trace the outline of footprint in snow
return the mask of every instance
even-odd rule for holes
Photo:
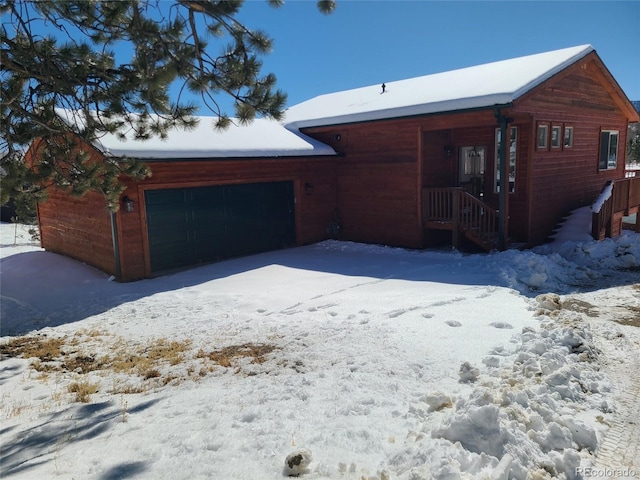
[[[463,325],[459,322],[454,320],[449,320],[445,322],[448,325],[452,327],[459,327]]]
[[[503,329],[512,329],[513,327],[512,325],[505,322],[494,322],[490,323],[490,326],[493,326],[494,328]]]

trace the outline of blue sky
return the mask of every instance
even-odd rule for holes
[[[264,0],[248,0],[237,18],[249,27],[266,31],[274,40],[274,51],[264,59],[264,71],[276,73],[278,86],[289,95],[288,106],[321,94],[434,73],[573,46],[591,44],[631,100],[640,100],[640,2],[636,0],[619,1],[514,1],[338,0],[338,8],[329,16],[317,12],[315,1],[289,0],[279,9],[269,8]],[[227,113],[233,113],[228,102]]]

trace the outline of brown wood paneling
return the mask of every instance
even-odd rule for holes
[[[309,129],[307,133],[330,145],[342,155],[337,162],[337,187],[339,219],[341,224],[341,238],[347,240],[417,248],[422,246],[422,227],[420,221],[420,208],[419,193],[422,180],[419,173],[422,167],[418,162],[421,139],[419,133],[425,118],[406,119]]]
[[[82,198],[73,197],[66,193],[58,190],[51,190],[46,201],[40,204],[38,208],[42,247],[49,251],[65,255],[84,262],[110,274],[115,274],[115,261],[111,231],[111,215],[107,208],[106,199],[100,194],[89,192]]]
[[[530,92],[517,101],[514,106],[514,111],[531,113],[532,121],[530,131],[534,142],[536,125],[540,122],[550,125],[572,126],[574,130],[574,145],[570,148],[549,148],[540,150],[533,146],[531,150],[532,159],[529,165],[529,209],[530,215],[528,243],[535,244],[543,242],[562,218],[578,207],[589,205],[593,202],[607,181],[623,177],[627,126],[627,107],[615,83],[595,54],[591,54]],[[599,171],[598,164],[600,132],[603,129],[619,130],[618,169]]]
[[[543,119],[557,123],[562,121],[574,127],[574,144],[572,148],[540,150],[534,150],[532,166],[531,189],[531,204],[532,220],[530,242],[541,243],[561,219],[575,209],[593,203],[607,181],[624,177],[624,166],[626,138],[626,121],[618,118],[617,123],[608,118],[586,117],[569,115],[561,116],[546,115]],[[598,170],[600,130],[604,128],[619,131],[618,168],[610,170]]]
[[[417,248],[421,246],[422,240],[418,206],[419,200],[416,184],[417,172],[417,162],[400,164],[386,163],[369,164],[356,162],[351,164],[345,161],[338,167],[338,207],[342,229],[341,234],[343,239],[369,243],[376,243]]]
[[[549,114],[558,113],[563,114],[617,118],[626,118],[628,114],[637,116],[626,98],[595,53],[593,53],[565,69],[534,89],[524,95],[515,102],[515,110],[523,112],[528,112],[534,114]]]
[[[457,185],[457,148],[453,145],[450,130],[439,130],[437,131],[429,131],[423,132],[423,153],[422,157],[423,169],[423,185],[426,187],[445,187]],[[445,151],[445,146],[452,146],[449,156]]]

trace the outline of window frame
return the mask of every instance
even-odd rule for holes
[[[550,128],[549,143],[551,149],[558,150],[562,148],[563,138],[563,132],[562,125],[552,124]],[[554,136],[555,133],[555,138]]]
[[[613,129],[600,129],[598,163],[598,171],[608,171],[618,169],[618,160],[620,141],[620,131]],[[611,140],[612,136],[616,138],[615,145],[615,152],[614,165],[610,167],[611,159]],[[606,158],[603,158],[604,146],[604,134],[607,134],[606,154]]]
[[[549,124],[545,123],[539,122],[536,129],[536,149],[541,151],[549,149],[549,135],[550,131]],[[544,135],[541,136],[541,131],[544,130]],[[545,140],[542,145],[541,140]]]
[[[509,188],[508,193],[512,194],[516,192],[517,155],[518,151],[518,127],[512,124],[509,128],[509,147],[507,151],[509,158],[509,185],[511,185],[511,178],[513,178],[513,189]],[[493,189],[494,194],[500,194],[500,189],[498,185],[499,175],[499,156],[500,142],[499,138],[501,134],[500,128],[495,128],[494,145],[495,149],[494,162]],[[513,153],[511,151],[511,146],[515,147]]]
[[[568,149],[573,148],[574,140],[574,133],[575,131],[573,125],[568,125],[564,125],[562,140],[562,148],[564,149]],[[570,143],[568,144],[566,143],[567,139],[567,132],[570,132]]]

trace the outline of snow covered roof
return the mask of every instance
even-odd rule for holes
[[[116,156],[126,156],[149,159],[221,158],[336,155],[335,151],[330,147],[299,132],[287,130],[278,121],[263,119],[255,119],[250,125],[232,125],[227,129],[221,131],[214,128],[217,117],[198,117],[200,121],[194,130],[175,129],[170,131],[166,141],[156,138],[145,141],[137,141],[130,139],[123,141],[113,135],[106,135],[99,140],[98,146],[103,152]]]
[[[589,44],[564,49],[404,80],[387,82],[384,94],[380,84],[319,96],[291,107],[286,111],[284,122],[262,119],[257,119],[249,125],[232,125],[222,132],[213,128],[217,117],[199,117],[199,125],[193,130],[173,129],[166,140],[155,139],[140,141],[130,138],[124,141],[111,134],[103,136],[96,146],[107,154],[148,159],[226,158],[337,155],[331,147],[299,132],[299,128],[375,120],[486,107],[509,103],[594,50]],[[70,123],[82,124],[82,119],[75,113],[65,109],[57,112]]]
[[[384,94],[380,84],[322,95],[293,106],[286,111],[285,125],[292,130],[307,127],[349,123],[486,107],[509,103],[594,50],[590,45],[573,47],[435,74],[397,81],[387,82]]]

